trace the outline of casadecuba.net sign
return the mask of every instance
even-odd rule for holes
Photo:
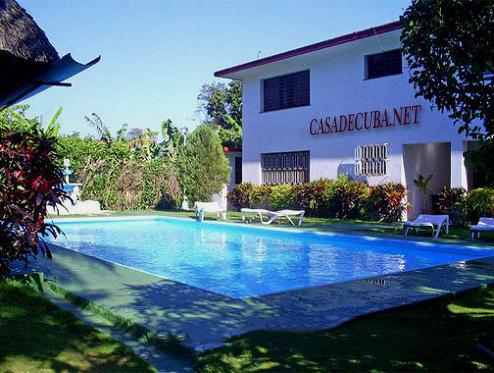
[[[389,109],[361,112],[343,115],[328,116],[324,118],[315,118],[310,121],[309,129],[311,136],[335,134],[344,132],[372,130],[382,128],[390,128],[398,126],[418,125],[419,113],[421,109],[421,105],[413,105],[411,106],[405,106]]]

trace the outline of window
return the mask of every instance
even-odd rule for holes
[[[381,176],[386,175],[387,171],[388,144],[383,144],[379,145],[362,145],[355,148],[355,174],[361,176]]]
[[[400,74],[402,73],[402,58],[401,49],[398,49],[380,53],[366,56],[366,78],[369,79],[377,78],[391,75]]]
[[[261,154],[262,179],[262,183],[271,185],[282,184],[290,184],[308,182],[309,178],[310,152],[308,151],[301,151],[297,152],[269,153]]]
[[[263,111],[271,111],[295,107],[310,105],[310,75],[309,70],[296,73],[263,80]]]

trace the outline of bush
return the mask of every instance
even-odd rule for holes
[[[20,260],[27,264],[30,257],[41,253],[51,257],[48,247],[44,243],[42,236],[51,235],[55,236],[61,231],[55,226],[44,222],[47,206],[56,207],[67,195],[63,190],[63,172],[56,152],[57,142],[56,137],[43,131],[35,124],[27,131],[11,131],[5,127],[3,122],[0,131],[0,193],[1,197],[0,202],[0,278],[10,273],[12,261]]]
[[[295,209],[302,209],[306,211],[306,215],[314,215],[310,207],[311,205],[312,196],[313,196],[311,183],[303,183],[299,184],[294,184],[292,187],[292,193],[293,193],[291,202]]]
[[[181,200],[181,190],[177,180],[175,168],[171,163],[164,159],[156,159],[146,162],[139,162],[133,161],[112,163],[108,161],[90,159],[86,160],[86,165],[80,172],[82,184],[83,182],[82,199],[98,199],[104,208],[115,210],[131,210],[165,208],[176,208]]]
[[[366,199],[368,195],[368,185],[364,183],[353,181],[347,176],[341,175],[333,182],[328,184],[325,190],[324,197],[324,208],[327,209],[327,217],[341,219],[354,219],[363,217],[365,210],[364,210]]]
[[[277,185],[273,186],[265,185],[256,186],[250,183],[237,184],[228,196],[231,206],[238,211],[241,207],[260,208],[276,210],[289,208],[302,209],[306,211],[306,215],[344,219],[351,219],[364,218],[389,222],[400,221],[407,207],[405,200],[407,190],[402,184],[388,183],[370,187],[365,183],[353,181],[346,176],[340,176],[335,180],[321,179],[308,183],[289,185]]]
[[[261,185],[254,188],[251,198],[251,203],[253,208],[271,209],[271,201],[270,199],[272,191],[272,186],[266,185]]]
[[[253,191],[255,187],[252,183],[240,183],[242,184],[237,184],[233,187],[232,191],[228,193],[228,200],[230,205],[232,209],[237,211],[243,208],[252,208],[252,201]]]
[[[329,179],[323,179],[319,179],[309,183],[311,197],[309,202],[308,209],[308,214],[312,216],[329,216],[329,214],[327,206],[327,202],[325,198],[326,194],[326,191],[334,181]]]
[[[467,222],[477,223],[480,217],[494,217],[494,189],[490,188],[479,188],[473,190],[469,192],[460,205],[461,207],[462,215]]]
[[[224,154],[220,139],[216,131],[207,125],[202,124],[188,137],[187,143],[178,155],[177,164],[179,175],[180,183],[183,187],[190,203],[198,201],[210,201],[214,193],[220,192],[225,184],[229,183],[230,172],[230,168],[227,160]]]
[[[366,216],[372,220],[376,220],[382,222],[392,222],[401,221],[404,214],[407,210],[407,204],[405,200],[407,193],[406,188],[401,184],[390,182],[370,187],[370,189],[366,209]]]
[[[461,214],[461,206],[466,194],[466,190],[462,188],[453,188],[443,187],[443,189],[438,193],[437,198],[437,203],[434,209],[440,214],[447,214],[450,216],[452,223],[456,224],[461,223],[464,218]]]
[[[288,183],[284,185],[276,185],[271,187],[271,192],[269,197],[269,201],[270,209],[275,210],[280,210],[293,207],[294,187]]]
[[[73,172],[72,179],[77,182],[81,180],[81,173],[87,165],[88,158],[94,161],[102,161],[107,165],[111,164],[121,166],[121,164],[129,161],[132,156],[132,152],[128,143],[123,141],[116,141],[109,143],[89,138],[82,138],[77,135],[62,136],[59,140],[59,147],[58,151],[62,158],[68,158],[71,163],[71,168]]]

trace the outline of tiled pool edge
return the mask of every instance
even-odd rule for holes
[[[467,262],[441,266],[394,275],[389,275],[368,279],[243,299],[235,299],[208,292],[110,263],[62,248],[56,248],[54,262],[42,261],[40,268],[46,277],[68,292],[94,303],[115,314],[120,314],[160,336],[174,335],[184,339],[184,345],[197,351],[219,346],[229,337],[255,330],[319,330],[333,328],[356,317],[478,287],[482,285],[494,283],[494,257],[472,260]],[[88,275],[101,279],[103,283],[88,281]]]
[[[360,228],[367,223],[358,223],[354,225],[339,223],[330,224],[323,229],[319,227],[307,226],[298,227],[279,225],[264,225],[257,223],[247,224],[241,221],[229,220],[225,221],[219,220],[205,220],[199,224],[215,225],[238,226],[248,228],[266,230],[274,230],[279,232],[310,233],[321,235],[333,236],[337,235],[367,237],[374,239],[380,239],[429,243],[476,248],[489,248],[494,250],[494,242],[475,241],[463,239],[454,239],[446,237],[440,237],[436,239],[427,236],[417,236],[412,234],[407,236],[374,231]],[[114,221],[155,220],[167,219],[192,222],[196,220],[189,217],[163,214],[144,214],[145,215],[113,216],[96,216],[74,217],[51,217],[46,219],[46,222],[52,223],[75,222]]]

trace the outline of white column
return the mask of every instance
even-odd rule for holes
[[[466,150],[466,145],[463,141],[459,140],[455,140],[451,142],[451,187],[462,187],[466,189],[468,188],[466,167],[465,167],[463,154]]]

